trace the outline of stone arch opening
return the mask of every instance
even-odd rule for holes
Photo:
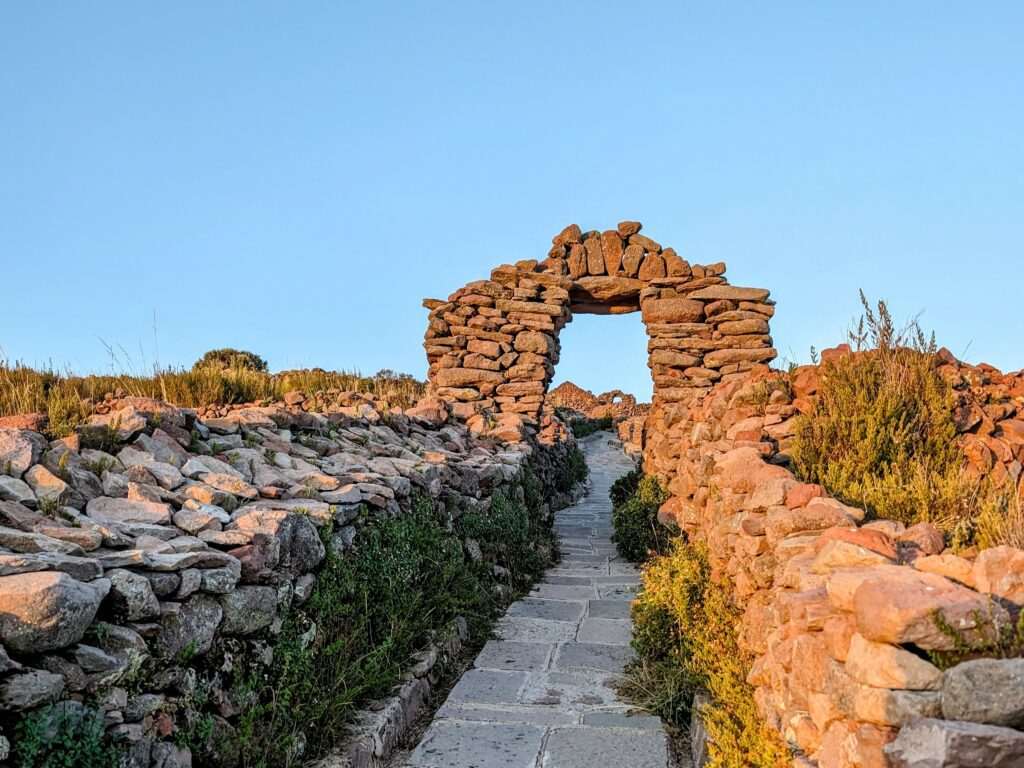
[[[486,409],[538,418],[560,354],[559,333],[575,315],[640,313],[648,336],[648,365],[652,375],[654,408],[687,401],[719,381],[740,377],[751,368],[776,358],[768,328],[775,307],[766,289],[731,286],[725,278],[726,264],[692,265],[671,249],[642,234],[640,222],[624,221],[614,229],[583,232],[577,224],[570,225],[552,239],[553,246],[544,260],[526,260],[492,269],[489,279],[470,282],[443,300],[425,299],[429,317],[424,346],[429,364],[428,381],[436,394]]]

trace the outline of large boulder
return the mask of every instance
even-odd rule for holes
[[[885,747],[884,751],[894,768],[997,768],[1024,768],[1024,732],[1002,727],[965,722],[921,718],[903,726],[895,740]]]
[[[35,653],[63,648],[81,640],[93,620],[100,605],[112,585],[108,579],[97,579],[88,583],[81,582],[64,573],[45,571],[0,577],[0,638],[8,649],[23,653]]]
[[[154,641],[156,650],[169,658],[185,660],[195,655],[207,653],[212,646],[217,629],[223,617],[223,611],[216,599],[204,594],[196,594],[180,605],[179,609],[166,612],[161,621],[161,627]]]
[[[101,497],[89,501],[86,508],[86,513],[88,517],[104,525],[115,524],[166,524],[171,522],[171,508],[168,504],[144,501],[138,501],[121,498]]]
[[[7,427],[0,427],[0,474],[6,474],[19,479],[31,466],[39,461],[47,446],[46,440],[38,433]]]
[[[942,674],[941,685],[943,716],[949,719],[984,723],[1020,729],[1024,728],[1024,659],[1000,659],[986,658],[963,662],[947,670]]]
[[[219,597],[219,601],[223,609],[224,615],[221,631],[229,635],[247,635],[252,634],[270,625],[276,616],[277,606],[277,593],[274,588],[266,586],[242,586]]]
[[[17,711],[28,709],[57,700],[64,691],[64,682],[62,676],[43,670],[27,669],[5,677],[0,684],[0,708]]]

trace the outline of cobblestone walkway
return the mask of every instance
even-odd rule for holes
[[[627,716],[628,708],[611,687],[630,657],[630,604],[639,580],[634,566],[617,558],[611,540],[609,489],[613,481],[633,467],[613,435],[602,431],[582,441],[591,473],[592,492],[579,503],[557,514],[555,527],[561,539],[563,559],[529,595],[511,606],[497,628],[498,639],[486,643],[471,669],[462,676],[405,764],[414,768],[664,768],[668,763],[667,738],[657,717]]]

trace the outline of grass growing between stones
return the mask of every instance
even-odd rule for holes
[[[467,512],[450,525],[425,498],[417,499],[410,514],[383,519],[362,529],[354,550],[336,555],[327,534],[328,554],[309,601],[289,615],[273,648],[274,660],[269,674],[239,672],[233,694],[248,705],[238,727],[242,766],[297,766],[342,743],[354,715],[366,701],[385,696],[398,684],[413,652],[427,646],[432,636],[447,629],[458,615],[468,620],[470,645],[482,645],[502,607],[495,565],[505,569],[513,597],[550,564],[554,550],[549,520],[539,520],[539,503],[534,508],[521,499],[496,495],[487,512]],[[479,546],[481,557],[466,556],[465,538],[472,538]]]
[[[970,637],[959,628],[949,623],[940,611],[936,611],[931,615],[939,629],[952,641],[953,649],[945,651],[929,651],[930,661],[943,670],[950,668],[964,661],[982,658],[995,658],[999,659],[1024,658],[1024,612],[1009,621],[1001,622],[993,620],[993,612],[994,604],[990,603],[988,612],[975,610],[973,617],[976,626],[994,626],[994,633],[980,638]]]
[[[813,409],[799,418],[791,453],[795,472],[806,481],[819,483],[845,502],[865,508],[873,516],[907,523],[928,522],[940,528],[954,545],[992,546],[1024,539],[1019,502],[1011,485],[1005,489],[990,480],[974,478],[966,472],[966,459],[958,445],[953,413],[957,398],[949,382],[941,375],[934,336],[928,340],[915,321],[897,331],[884,301],[874,311],[861,294],[865,312],[849,339],[855,353],[826,360]]]
[[[677,536],[666,554],[656,557],[643,567],[643,587],[633,607],[634,633],[633,645],[638,657],[630,669],[624,692],[679,733],[688,729],[694,693],[706,688],[712,701],[698,712],[710,738],[708,765],[714,768],[780,768],[789,764],[790,752],[777,733],[764,724],[754,700],[754,689],[745,681],[753,659],[739,648],[738,633],[742,611],[734,599],[730,583],[713,581],[706,551]]]

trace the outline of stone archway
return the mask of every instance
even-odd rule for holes
[[[574,223],[555,236],[547,259],[522,261],[493,269],[489,279],[470,282],[443,300],[426,299],[423,305],[431,311],[424,344],[429,364],[428,379],[435,393],[450,399],[474,403],[477,407],[538,417],[560,355],[559,332],[577,313],[616,314],[640,311],[646,328],[655,407],[686,401],[721,380],[728,380],[775,358],[768,323],[775,310],[767,289],[734,287],[725,280],[725,264],[693,265],[640,232],[641,223],[625,221],[612,230],[583,232]]]

